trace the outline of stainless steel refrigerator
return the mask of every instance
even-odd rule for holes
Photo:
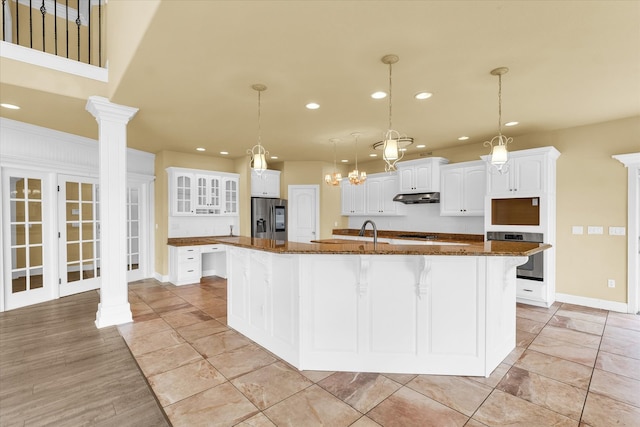
[[[287,201],[283,199],[267,198],[251,198],[251,237],[265,238],[282,241],[287,241]]]

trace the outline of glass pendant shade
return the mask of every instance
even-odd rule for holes
[[[253,155],[253,163],[252,168],[257,171],[261,172],[267,169],[267,164],[264,150],[265,149],[260,146],[259,145],[258,150],[262,149],[262,152],[259,152]]]
[[[329,174],[326,174],[324,178],[325,182],[329,185],[336,186],[340,185],[342,178],[341,173],[337,172],[337,164],[336,149],[337,143],[340,139],[330,139],[333,144],[334,156],[334,162],[333,173]]]
[[[498,144],[493,147],[491,155],[491,163],[495,165],[504,165],[508,160],[508,154],[507,150],[506,145],[502,144]]]
[[[399,152],[398,141],[394,139],[387,139],[384,141],[383,158],[386,161],[391,161],[398,160]]]

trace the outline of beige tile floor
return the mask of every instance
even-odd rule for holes
[[[521,305],[517,306],[517,347],[488,378],[446,376],[304,371],[300,372],[261,347],[226,326],[226,280],[213,277],[198,284],[179,287],[149,280],[131,283],[129,296],[135,322],[118,327],[167,415],[174,426],[353,426],[357,427],[388,426],[640,426],[640,317],[556,302],[550,309]]]

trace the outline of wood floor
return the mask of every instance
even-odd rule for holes
[[[116,327],[97,329],[94,323],[99,297],[96,291],[92,291],[28,307],[0,313],[0,426],[39,426],[43,425],[70,426],[165,426],[170,425],[143,375]]]

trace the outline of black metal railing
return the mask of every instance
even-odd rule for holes
[[[103,67],[103,50],[102,37],[104,29],[103,24],[103,10],[106,0],[2,0],[2,40],[8,42],[64,57],[100,67]]]

